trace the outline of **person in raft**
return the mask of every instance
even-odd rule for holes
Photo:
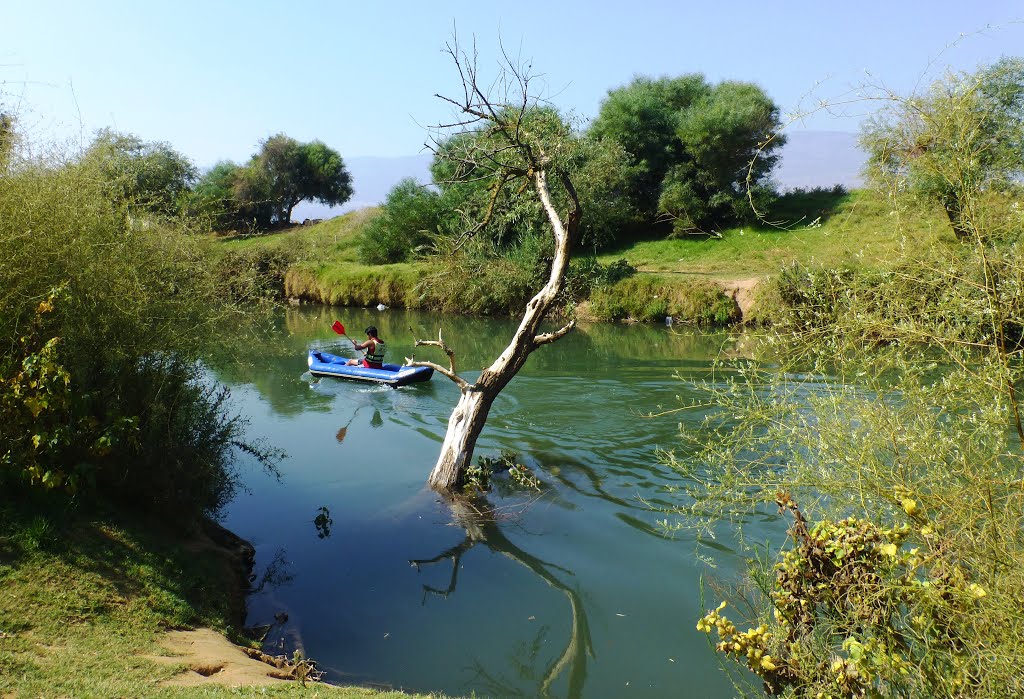
[[[374,368],[379,369],[383,367],[383,360],[386,349],[384,341],[377,337],[378,331],[376,327],[371,325],[364,330],[367,336],[367,341],[362,343],[357,343],[353,340],[353,345],[356,350],[364,350],[366,355],[362,358],[356,358],[348,361],[346,365],[361,365],[367,368]]]

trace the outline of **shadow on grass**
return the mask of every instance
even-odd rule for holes
[[[67,582],[70,589],[88,579],[96,594],[88,605],[91,614],[104,614],[110,605],[140,599],[154,610],[167,628],[209,625],[241,629],[244,620],[251,547],[213,523],[201,523],[189,531],[135,514],[74,506],[68,498],[53,493],[21,492],[15,501],[0,501],[0,582],[4,578],[3,571],[50,560],[80,574],[79,579]]]
[[[772,205],[766,218],[775,225],[787,228],[819,225],[829,220],[844,202],[850,198],[850,192],[840,184],[832,187],[818,187],[811,189],[796,188],[781,195]]]

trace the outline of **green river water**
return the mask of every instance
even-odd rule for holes
[[[658,449],[678,449],[678,422],[700,422],[700,411],[685,411],[650,420],[642,415],[686,402],[697,394],[677,377],[708,379],[712,359],[735,346],[731,336],[660,326],[591,325],[539,350],[496,401],[476,454],[514,450],[544,483],[541,493],[509,489],[504,481],[487,497],[499,516],[482,519],[466,507],[453,508],[424,486],[458,395],[456,386],[437,373],[429,383],[397,389],[312,377],[305,371],[308,348],[352,354],[329,325],[339,318],[354,338],[371,322],[379,327],[393,362],[413,352],[412,337],[436,337],[439,326],[457,354],[460,371],[470,380],[503,349],[515,326],[511,320],[452,317],[393,310],[298,308],[282,314],[277,335],[244,366],[217,375],[232,387],[236,408],[250,418],[248,433],[286,451],[280,482],[242,462],[245,487],[226,510],[224,524],[257,547],[256,592],[249,598],[249,625],[272,624],[266,643],[267,652],[290,653],[298,647],[318,662],[330,681],[479,696],[628,697],[732,697],[732,687],[695,621],[718,599],[701,600],[701,579],[730,580],[744,565],[725,537],[699,543],[691,533],[664,534],[657,521],[673,517],[658,510],[679,503],[680,476],[657,460]],[[765,536],[777,537],[783,525],[769,517],[760,526]],[[419,347],[418,357],[442,361],[440,350]],[[718,567],[710,568],[701,558],[711,552]]]

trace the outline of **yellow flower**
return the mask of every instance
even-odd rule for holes
[[[915,500],[911,498],[904,498],[901,502],[902,507],[907,514],[913,516],[918,510],[918,506]]]
[[[985,597],[987,594],[986,590],[976,583],[971,583],[968,587],[968,589],[975,598],[980,598]]]
[[[896,557],[897,553],[897,549],[896,545],[892,543],[881,545],[880,549],[883,555],[890,557]]]
[[[760,662],[762,669],[770,671],[776,670],[777,668],[772,659],[771,656],[766,655],[761,658]]]

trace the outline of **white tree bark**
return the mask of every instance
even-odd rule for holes
[[[489,367],[485,368],[476,382],[472,384],[462,382],[460,399],[449,420],[448,429],[437,461],[428,479],[429,485],[435,489],[448,490],[458,485],[466,468],[470,465],[477,440],[486,422],[492,403],[500,392],[523,366],[530,353],[542,345],[555,341],[570,331],[575,325],[574,320],[555,332],[537,335],[538,327],[561,291],[569,262],[572,238],[579,218],[578,203],[572,210],[564,223],[553,205],[545,171],[541,169],[532,173],[534,188],[545,210],[555,238],[555,252],[547,283],[528,303],[519,327],[507,347]],[[575,201],[575,194],[567,177],[563,181]],[[449,375],[442,366],[431,365]],[[419,364],[432,365],[427,362],[412,362],[413,366]]]

